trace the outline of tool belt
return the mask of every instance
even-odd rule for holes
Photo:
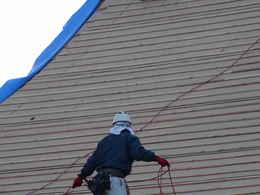
[[[98,169],[98,174],[94,176],[92,180],[87,180],[87,184],[90,191],[95,195],[103,195],[106,190],[110,190],[111,186],[110,180],[110,176],[114,176],[122,178],[126,177],[125,176],[122,171],[118,169],[108,168],[103,168],[99,170]]]
[[[93,180],[87,180],[87,185],[90,191],[95,195],[103,195],[106,190],[110,190],[111,186],[110,181],[110,176],[108,172],[106,172],[100,171],[102,172],[98,172],[98,174],[91,179]]]

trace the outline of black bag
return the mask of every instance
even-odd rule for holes
[[[110,190],[110,176],[108,172],[100,171],[102,172],[98,172],[98,173],[92,180],[88,180],[87,183],[89,190],[95,195],[103,195],[103,194],[106,190]]]

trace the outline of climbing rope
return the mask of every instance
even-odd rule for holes
[[[166,174],[167,172],[169,175],[169,177],[172,190],[172,194],[175,195],[176,195],[175,185],[174,184],[173,179],[174,179],[171,174],[170,166],[167,166],[167,170],[165,172],[161,166],[158,172],[157,181],[159,187],[160,193],[160,195],[164,195],[163,191],[162,180],[162,176]]]
[[[78,158],[71,164],[69,168],[65,170],[56,177],[55,179],[51,180],[51,181],[40,188],[28,193],[25,195],[33,195],[37,192],[43,190],[54,183],[58,181],[62,176],[68,172],[68,170],[78,163],[81,159],[86,158],[91,154],[89,153],[86,154],[82,157]],[[64,195],[69,195],[67,194],[71,191],[71,187],[69,187]]]
[[[167,104],[160,109],[151,119],[151,120],[146,123],[143,127],[138,130],[138,131],[142,131],[154,121],[160,114],[168,108],[174,103],[180,100],[185,96],[193,92],[197,89],[213,81],[217,78],[225,73],[235,66],[255,45],[260,41],[260,38],[259,38],[254,42],[245,50],[244,51],[232,64],[225,69],[219,73],[215,75],[211,78],[207,80],[204,82],[200,83],[192,88],[186,91],[179,95],[176,99],[172,100]]]
[[[65,195],[71,195],[71,190],[72,188],[70,186],[64,194]]]

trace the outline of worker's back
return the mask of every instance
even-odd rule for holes
[[[131,153],[131,148],[129,148],[129,145],[134,138],[136,136],[130,135],[132,134],[128,131],[124,131],[119,135],[117,135],[111,134],[107,136],[99,142],[96,152],[96,159],[98,159],[99,168],[97,170],[101,168],[116,168],[122,170],[122,172],[126,175],[130,174],[132,164],[134,159],[134,158]]]

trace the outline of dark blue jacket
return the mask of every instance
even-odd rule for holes
[[[139,161],[144,161],[149,162],[155,160],[155,156],[154,152],[145,149],[140,142],[138,137],[133,135],[129,131],[125,130],[118,135],[111,134],[105,137],[99,142],[95,151],[92,155],[87,161],[81,171],[81,176],[85,178],[85,177],[89,176],[96,170],[104,168],[114,168],[119,169],[123,172],[125,176],[130,174],[132,165],[134,160]]]

